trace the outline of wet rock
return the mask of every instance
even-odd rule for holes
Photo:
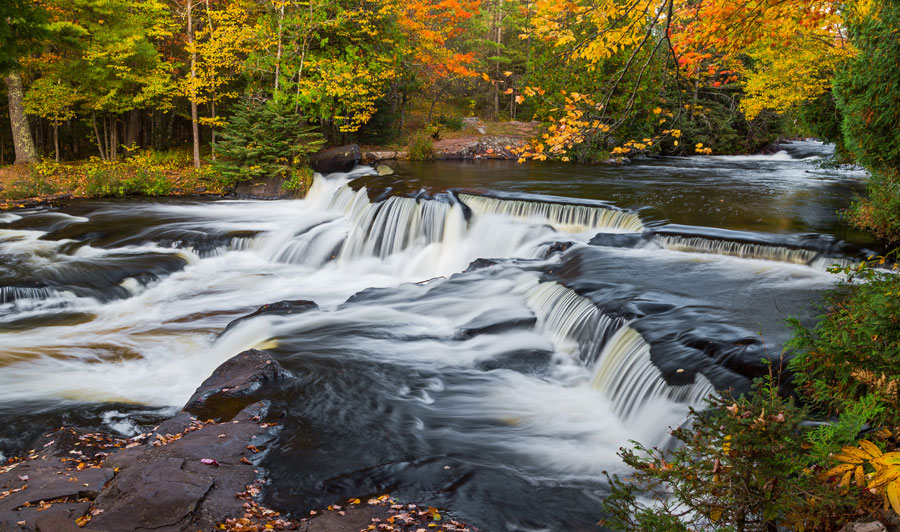
[[[373,152],[366,152],[362,154],[361,162],[368,164],[380,161],[387,160],[404,159],[408,157],[408,153],[404,151],[375,151]]]
[[[217,424],[205,424],[164,445],[142,448],[143,452],[122,470],[93,503],[95,508],[104,510],[91,521],[89,529],[97,528],[111,532],[142,530],[213,530],[219,522],[244,514],[243,501],[234,496],[262,475],[260,468],[254,464],[277,435],[279,429],[259,422],[268,407],[268,403],[254,403],[243,410],[229,422]]]
[[[628,234],[602,233],[597,233],[588,243],[593,246],[598,246],[622,248],[632,248],[636,247],[646,240],[642,235]]]
[[[534,327],[537,320],[535,315],[527,316],[512,317],[498,321],[496,320],[488,320],[488,317],[478,318],[463,326],[458,328],[454,337],[460,340],[470,339],[478,335],[485,334],[497,334],[514,329],[530,329]]]
[[[359,146],[354,144],[324,150],[310,157],[309,160],[310,166],[316,171],[322,174],[328,174],[338,172],[349,172],[361,161],[361,154]]]
[[[165,528],[179,530],[191,524],[193,514],[215,482],[212,476],[183,470],[185,459],[176,457],[146,459],[139,467],[131,467],[117,477],[110,487],[95,504],[105,512],[93,520],[92,527],[100,527],[111,532]]]
[[[238,318],[230,322],[223,331],[220,336],[225,334],[243,321],[258,316],[266,314],[275,315],[284,315],[295,314],[318,309],[318,305],[314,302],[306,300],[284,300],[278,302],[264,305],[260,307],[254,312]]]
[[[286,180],[282,177],[272,176],[239,183],[234,187],[233,194],[237,197],[243,199],[262,199],[266,200],[290,198],[294,196],[294,191],[284,190],[283,185]]]
[[[494,259],[489,259],[479,258],[470,263],[463,273],[467,273],[472,272],[477,270],[491,267],[496,265],[502,262]]]
[[[545,258],[548,258],[554,254],[558,253],[562,253],[566,251],[571,248],[575,243],[571,241],[567,241],[565,242],[553,242],[547,249],[545,253]]]
[[[79,503],[76,508],[72,508],[60,509],[58,504],[51,509],[40,514],[34,520],[36,532],[81,532],[86,529],[79,528],[75,523],[75,519],[85,514],[90,507],[90,503]],[[103,532],[95,528],[91,528],[88,532]]]
[[[241,353],[230,359],[217,368],[210,377],[205,380],[186,404],[183,410],[195,415],[199,418],[230,419],[238,412],[254,401],[253,396],[266,383],[287,378],[289,374],[269,353],[253,349]]]
[[[387,509],[381,506],[361,506],[344,510],[343,515],[337,512],[327,511],[308,521],[306,532],[358,532],[366,529],[373,524],[373,519],[384,521],[392,515]]]
[[[386,164],[382,164],[375,165],[375,169],[379,176],[384,176],[393,175],[395,170]]]
[[[860,523],[851,523],[846,525],[842,528],[842,532],[886,532],[887,530],[884,524],[878,521],[872,521],[874,522]]]

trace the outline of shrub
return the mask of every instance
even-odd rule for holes
[[[410,135],[408,143],[408,152],[410,160],[419,161],[428,161],[434,159],[434,151],[433,140],[428,131],[424,130],[418,130]]]
[[[867,197],[856,200],[848,211],[850,221],[858,227],[870,231],[879,239],[889,245],[900,246],[900,175],[895,171],[874,171],[867,184]]]
[[[244,181],[268,177],[279,177],[290,179],[293,170],[307,165],[307,156],[319,150],[324,143],[322,135],[306,123],[305,119],[288,108],[273,101],[263,102],[248,100],[240,105],[221,134],[215,148],[218,155],[218,161],[214,163],[223,184],[232,185]]]
[[[817,325],[811,329],[804,328],[797,320],[790,320],[796,334],[787,347],[800,350],[790,363],[799,392],[826,415],[838,415],[850,411],[855,404],[869,396],[876,398],[868,422],[876,424],[900,425],[900,413],[898,409],[898,388],[900,384],[900,276],[874,269],[871,262],[865,262],[856,268],[844,270],[851,278],[828,294],[826,301],[826,313],[820,316]],[[887,258],[880,258],[877,263],[887,264]],[[865,282],[856,282],[861,277]]]
[[[462,129],[464,125],[463,118],[460,116],[449,116],[440,115],[437,120],[440,125],[447,130],[452,131],[458,131]]]
[[[806,411],[791,399],[780,396],[776,380],[770,376],[756,382],[750,394],[735,399],[726,395],[709,398],[706,412],[692,411],[689,426],[674,430],[672,434],[680,445],[672,452],[646,448],[638,444],[619,453],[625,463],[635,470],[628,480],[610,476],[613,491],[603,504],[608,516],[604,524],[616,530],[686,531],[693,530],[737,531],[770,531],[782,526],[799,531],[823,531],[840,529],[841,518],[855,507],[854,501],[843,497],[809,468],[804,459]],[[644,502],[649,495],[653,502]]]
[[[897,126],[897,111],[900,107],[900,86],[897,82],[897,65],[900,60],[900,42],[897,38],[896,22],[900,19],[900,2],[879,2],[872,4],[872,11],[856,20],[850,18],[848,26],[850,39],[859,52],[836,75],[834,83],[834,94],[843,118],[842,127],[845,147],[862,164],[873,170],[900,169],[900,130]]]
[[[305,195],[312,183],[313,175],[313,171],[308,165],[294,169],[292,172],[291,177],[282,184],[283,190],[295,191]]]

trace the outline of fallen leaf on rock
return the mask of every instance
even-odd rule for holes
[[[215,459],[205,458],[200,460],[200,462],[207,465],[218,466],[220,465]]]
[[[19,480],[24,482],[29,480],[29,476],[27,475],[19,475],[18,478]]]

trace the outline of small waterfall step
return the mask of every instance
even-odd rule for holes
[[[654,245],[673,251],[721,255],[750,259],[766,260],[817,267],[823,269],[834,263],[844,266],[856,263],[867,251],[831,236],[816,234],[784,235],[672,224],[646,230],[640,235],[620,235],[598,234],[590,241],[590,245],[633,248]]]
[[[489,195],[477,195],[469,193],[458,193],[457,197],[477,216],[484,216],[494,214],[504,215],[523,220],[543,220],[557,230],[576,233],[588,230],[599,230],[634,233],[642,231],[644,226],[639,216],[632,212],[614,207],[602,202],[576,202],[570,198],[547,196],[518,195],[512,196],[493,193]]]

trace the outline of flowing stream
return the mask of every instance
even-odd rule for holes
[[[812,305],[835,278],[825,268],[859,259],[866,241],[843,226],[836,214],[861,187],[862,172],[819,169],[815,164],[830,148],[805,141],[773,156],[668,158],[616,169],[493,162],[402,164],[397,176],[377,177],[368,168],[316,178],[307,199],[292,201],[83,201],[61,209],[0,213],[0,454],[20,452],[37,433],[66,423],[132,434],[172,413],[219,364],[246,348],[269,349],[293,376],[268,395],[274,403],[272,417],[287,428],[263,462],[271,472],[268,502],[300,513],[350,497],[384,492],[445,508],[483,530],[595,530],[606,488],[603,471],[622,471],[615,451],[630,440],[666,446],[668,430],[716,388],[743,391],[782,351],[788,315],[808,320],[818,312]],[[221,335],[226,324],[266,303],[297,299],[315,301],[319,310],[244,320]]]

